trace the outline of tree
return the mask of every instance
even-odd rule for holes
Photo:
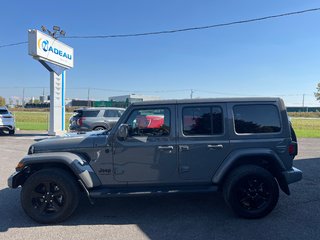
[[[5,106],[6,103],[5,98],[4,98],[0,96],[0,106]]]
[[[317,88],[317,92],[314,93],[315,96],[317,100],[320,100],[320,83],[318,83],[316,90]]]

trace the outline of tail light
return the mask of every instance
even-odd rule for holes
[[[82,126],[83,122],[85,119],[84,117],[80,117],[77,121],[77,125]]]
[[[298,155],[297,154],[297,144],[296,142],[292,142],[288,147],[288,151],[289,155],[294,156]]]

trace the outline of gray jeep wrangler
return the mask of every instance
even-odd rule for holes
[[[285,194],[290,194],[288,184],[302,180],[302,172],[293,167],[293,160],[297,152],[297,141],[287,115],[286,109],[282,100],[278,98],[232,98],[226,99],[171,100],[135,103],[130,106],[111,130],[101,131],[82,134],[69,134],[40,141],[30,146],[28,153],[18,164],[15,173],[9,177],[8,184],[12,189],[22,185],[21,203],[26,214],[36,221],[42,223],[56,223],[65,220],[74,212],[78,205],[80,194],[85,193],[91,202],[95,198],[143,193],[157,194],[162,193],[222,191],[225,201],[238,216],[246,218],[259,218],[265,216],[273,210],[279,198],[279,186]]]

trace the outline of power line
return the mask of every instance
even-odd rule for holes
[[[140,93],[155,93],[172,92],[182,92],[189,91],[189,89],[182,89],[160,90],[131,90],[115,89],[99,88],[90,88],[93,90],[105,91],[110,92],[122,92],[129,93],[127,92]]]
[[[67,90],[84,90],[88,91],[88,89],[90,89],[90,93],[93,91],[101,91],[117,93],[141,93],[139,94],[148,93],[170,93],[183,92],[187,93],[189,92],[193,94],[198,92],[199,93],[204,93],[217,95],[230,96],[240,96],[253,97],[266,96],[266,94],[242,94],[238,92],[223,92],[197,89],[191,88],[193,89],[166,89],[152,90],[124,89],[118,89],[102,88],[80,87],[67,87]],[[29,87],[25,86],[4,86],[0,88],[3,89],[26,89],[24,90],[31,89],[47,89],[50,87],[38,86],[33,86]],[[306,96],[314,96],[314,94],[298,93],[293,94],[289,94],[283,93],[285,94],[276,94],[271,96],[278,97],[299,97],[303,95]]]
[[[192,27],[188,28],[178,29],[159,31],[139,33],[127,34],[104,35],[94,35],[80,36],[82,35],[76,36],[62,37],[60,38],[79,39],[89,39],[114,38],[135,37],[151,35],[168,34],[182,32],[198,30],[202,30],[211,28],[224,27],[238,24],[242,24],[260,21],[271,19],[295,15],[318,11],[320,10],[320,8],[311,8],[313,9],[308,9],[304,10],[273,15],[250,19],[236,21],[211,25],[196,27]],[[0,48],[10,47],[25,44],[29,42],[25,41],[24,42],[20,42],[2,45],[0,45]]]
[[[10,44],[0,45],[0,48],[10,47],[20,45],[29,43],[27,42],[29,41],[26,41],[22,42],[12,43]]]
[[[258,95],[250,95],[246,94],[236,93],[228,92],[230,93],[222,92],[210,91],[198,89],[193,89],[194,92],[200,92],[205,93],[218,95],[235,96],[240,96],[255,97],[260,96]]]
[[[309,9],[298,11],[285,13],[274,15],[256,18],[243,20],[236,21],[211,25],[206,26],[194,27],[179,29],[169,30],[150,32],[141,33],[125,34],[108,35],[84,36],[75,36],[63,37],[66,38],[76,38],[80,39],[99,38],[111,38],[130,37],[134,37],[150,35],[167,34],[181,32],[199,30],[207,29],[212,28],[223,27],[232,25],[248,23],[252,22],[261,21],[269,19],[282,17],[301,14],[309,12],[319,11],[320,9],[320,8],[312,8],[314,9]]]

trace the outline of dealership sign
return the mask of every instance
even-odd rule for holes
[[[35,59],[45,61],[68,69],[73,68],[74,62],[74,52],[72,48],[65,44],[52,37],[37,30],[28,30],[28,45],[29,43],[28,51],[29,55],[33,56]]]

